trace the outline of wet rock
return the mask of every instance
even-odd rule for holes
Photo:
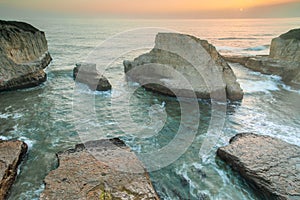
[[[0,199],[4,199],[8,196],[10,188],[15,180],[17,173],[18,167],[23,157],[26,154],[28,146],[23,142],[21,141],[6,141],[0,140]]]
[[[78,82],[88,85],[91,90],[104,91],[111,90],[111,85],[107,79],[101,74],[97,71],[96,64],[86,63],[78,63],[74,69],[73,70],[73,78]]]
[[[159,199],[150,181],[148,174],[143,167],[141,163],[130,149],[119,139],[112,139],[110,140],[103,140],[88,142],[84,144],[76,145],[75,149],[71,149],[57,154],[59,160],[59,164],[58,168],[50,172],[45,179],[45,191],[41,194],[40,199],[54,200],[57,199],[85,199],[89,200],[110,199]],[[134,173],[141,171],[143,173]],[[93,151],[93,155],[89,153]]]
[[[9,21],[4,21],[0,20],[0,91],[3,91],[19,89],[37,86],[43,82],[46,81],[47,77],[44,70],[51,61],[51,57],[49,53],[45,34],[29,24],[23,22]]]
[[[155,46],[151,51],[136,58],[132,61],[125,60],[123,63],[126,75],[135,81],[139,82],[143,87],[169,96],[186,97],[194,97],[206,99],[212,98],[219,100],[226,100],[227,98],[231,100],[239,100],[243,98],[243,92],[240,87],[232,70],[223,58],[212,45],[205,40],[201,40],[193,36],[175,33],[158,33],[155,40]]]
[[[229,146],[218,148],[217,155],[234,169],[240,173],[250,184],[254,189],[262,194],[264,198],[273,200],[280,199],[280,200],[287,199],[293,200],[300,199],[300,147],[298,146],[287,143],[278,139],[267,136],[263,136],[250,133],[242,133],[231,138]]]

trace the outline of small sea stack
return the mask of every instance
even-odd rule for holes
[[[27,88],[36,86],[46,81],[47,76],[44,70],[48,65],[52,59],[48,51],[47,41],[44,33],[31,25],[24,22],[10,21],[6,21],[0,20],[0,92],[3,91]]]
[[[73,70],[73,77],[76,82],[82,83],[88,85],[91,90],[96,91],[106,91],[111,90],[112,87],[109,81],[108,81],[106,77],[105,77],[97,71],[96,64],[90,63],[77,63],[75,68]]]

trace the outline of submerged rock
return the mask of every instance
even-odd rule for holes
[[[243,97],[243,92],[231,68],[213,46],[205,40],[201,40],[193,36],[175,33],[158,33],[155,40],[155,46],[151,51],[136,58],[132,61],[123,61],[125,74],[135,81],[139,82],[143,87],[157,92],[171,96],[184,97],[194,97],[206,99],[212,98],[219,100],[226,100],[226,97],[231,100],[241,100]]]
[[[23,22],[9,21],[4,21],[0,20],[0,91],[19,89],[36,86],[45,81],[46,81],[47,77],[44,70],[51,61],[51,57],[48,51],[47,43],[44,32],[40,31],[29,24]]]
[[[300,41],[299,37],[300,33],[300,29],[295,29],[284,34],[279,37],[273,39],[271,44],[270,51],[270,55],[266,56],[223,56],[227,61],[239,63],[252,70],[260,72],[264,74],[271,75],[276,75],[281,76],[283,81],[287,84],[295,86],[300,88]]]
[[[23,142],[21,141],[6,141],[0,140],[0,200],[4,199],[8,196],[10,188],[15,180],[17,173],[18,167],[23,157],[26,154],[28,146]]]
[[[73,70],[73,78],[78,82],[88,85],[91,90],[104,91],[111,90],[111,86],[112,87],[108,80],[101,74],[97,71],[96,64],[86,63],[78,63],[74,69]]]
[[[255,190],[263,194],[263,197],[267,199],[281,199],[279,200],[288,199],[295,200],[300,198],[300,147],[298,146],[287,143],[278,139],[267,136],[262,136],[250,133],[243,133],[231,138],[229,146],[218,148],[217,155],[245,178]]]
[[[45,179],[45,191],[41,194],[40,199],[54,200],[57,199],[85,199],[89,200],[110,199],[159,199],[150,181],[148,173],[146,172],[141,163],[130,149],[119,139],[112,139],[110,140],[103,140],[88,142],[84,144],[76,145],[75,149],[71,149],[57,154],[59,160],[59,164],[58,168],[50,172]],[[89,152],[94,150],[104,159],[97,159]],[[129,172],[123,171],[121,166],[125,166],[133,172]],[[141,168],[144,173],[133,173],[139,171],[140,171]]]

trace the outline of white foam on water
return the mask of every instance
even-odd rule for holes
[[[32,149],[33,145],[34,145],[35,141],[29,139],[23,136],[19,137],[18,139],[24,142],[28,145],[28,149]]]
[[[261,51],[269,49],[270,45],[259,45],[261,46],[257,46],[244,49],[244,50],[249,51]]]
[[[6,136],[1,136],[0,134],[0,140],[7,140],[12,139]]]
[[[287,85],[283,83],[281,84],[283,89],[288,91],[293,92],[300,94],[300,90],[293,89],[292,87]]]
[[[268,80],[266,81],[250,81],[250,80],[246,82],[240,82],[241,86],[245,93],[251,93],[260,92],[269,93],[271,91],[278,91],[279,89],[278,84],[276,82]]]
[[[0,118],[5,119],[7,119],[12,115],[4,113],[0,113]]]

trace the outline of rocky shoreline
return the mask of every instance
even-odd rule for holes
[[[41,195],[40,200],[62,199],[79,199],[83,200],[116,199],[124,200],[135,199],[150,199],[157,200],[159,199],[153,187],[148,174],[141,163],[130,149],[120,139],[114,138],[116,139],[93,141],[78,145],[73,149],[58,153],[57,156],[59,163],[58,168],[50,172],[45,179],[45,189]],[[107,155],[110,161],[108,162],[96,158],[98,157],[91,153],[94,149],[100,154]],[[144,173],[135,173],[133,169],[143,169]],[[124,171],[120,165],[125,166],[133,172]]]
[[[252,70],[267,74],[281,76],[284,82],[291,85],[300,85],[300,29],[294,29],[272,40],[270,56],[236,56],[224,57],[219,54],[215,47],[206,41],[189,35],[173,33],[160,33],[156,36],[155,47],[148,53],[139,56],[132,61],[124,61],[124,70],[127,76],[140,84],[145,88],[168,96],[185,97],[192,97],[205,99],[230,100],[234,101],[243,99],[243,92],[234,73],[226,61],[239,63]],[[42,200],[63,199],[159,199],[146,170],[135,154],[119,138],[86,142],[85,144],[79,144],[72,149],[57,153],[58,167],[49,173],[44,180],[45,188],[40,197]],[[217,149],[217,156],[223,160],[244,177],[256,191],[260,192],[265,199],[300,199],[300,147],[285,142],[275,138],[248,133],[235,135],[230,141],[230,145]],[[47,75],[43,70],[48,66],[52,59],[49,53],[45,33],[24,22],[6,21],[0,21],[0,92],[37,86],[47,80]],[[9,195],[9,191],[17,175],[18,167],[28,149],[27,145],[20,141],[0,141],[0,200],[5,199]],[[73,78],[78,82],[88,85],[90,89],[101,91],[110,90],[112,86],[102,74],[97,74],[96,64],[80,63],[73,69]]]
[[[300,29],[294,29],[272,40],[270,50],[270,54],[267,56],[224,56],[225,60],[232,62],[239,63],[244,66],[254,71],[269,75],[276,75],[281,77],[283,82],[290,85],[300,88],[300,39],[299,37],[300,33]]]
[[[3,91],[22,89],[36,86],[46,81],[47,76],[44,70],[49,64],[52,59],[48,51],[47,41],[45,35],[45,33],[37,29],[31,25],[23,22],[9,21],[4,21],[0,20],[0,88],[0,92]]]
[[[229,145],[218,149],[217,154],[224,161],[231,166],[233,170],[238,171],[242,177],[246,179],[258,194],[264,199],[284,200],[286,199],[295,200],[300,198],[300,147],[295,145],[290,144],[278,139],[267,136],[258,135],[251,133],[242,133],[237,135],[230,139]]]

